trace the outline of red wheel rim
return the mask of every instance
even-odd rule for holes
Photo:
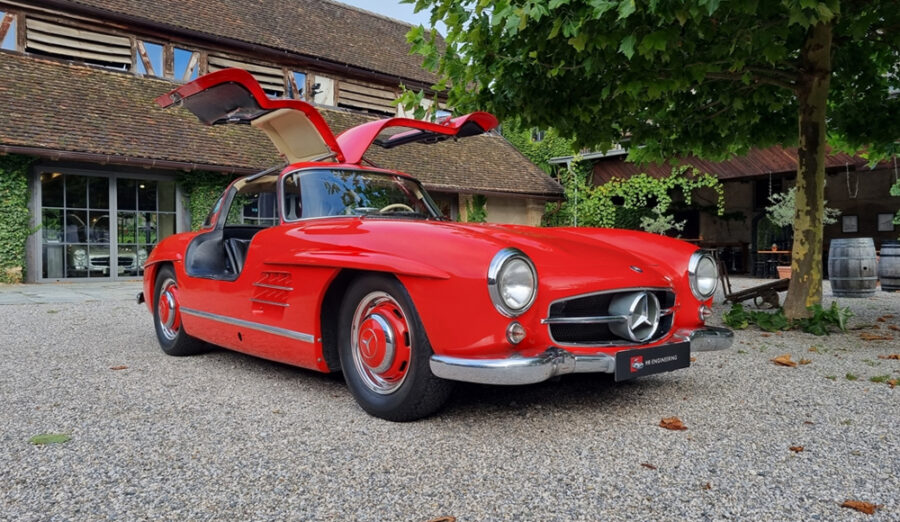
[[[405,313],[397,301],[385,292],[378,291],[367,294],[359,303],[354,314],[351,326],[351,348],[355,367],[364,384],[371,390],[380,394],[389,394],[395,392],[403,383],[409,371],[411,352],[411,332]]]
[[[178,289],[174,280],[169,278],[164,281],[160,287],[160,293],[157,306],[157,314],[160,330],[164,337],[169,340],[174,340],[179,333],[181,320],[178,299]]]

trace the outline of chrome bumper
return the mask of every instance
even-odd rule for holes
[[[556,376],[574,373],[615,373],[615,357],[606,354],[588,355],[575,355],[565,350],[554,347],[535,357],[517,357],[502,359],[473,359],[434,355],[430,358],[430,367],[433,374],[438,377],[450,380],[499,385],[520,385],[538,383]],[[731,346],[733,339],[733,331],[724,328],[712,327],[706,327],[692,331],[676,332],[674,338],[680,341],[689,341],[691,352],[722,350]]]

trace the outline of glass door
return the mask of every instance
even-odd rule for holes
[[[137,178],[124,175],[88,175],[54,171],[40,173],[41,199],[41,275],[43,279],[68,279],[72,278],[111,279],[138,277],[143,276],[143,264],[158,241],[176,232],[176,185],[174,180]]]

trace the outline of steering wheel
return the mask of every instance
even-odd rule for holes
[[[403,203],[393,203],[382,207],[379,211],[379,213],[383,213],[396,210],[401,210],[413,213],[415,213],[415,210],[409,206]]]

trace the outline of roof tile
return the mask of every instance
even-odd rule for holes
[[[170,90],[174,85],[167,81],[4,51],[0,51],[0,105],[7,109],[0,123],[0,144],[41,148],[54,151],[85,152],[138,159],[186,162],[209,168],[261,169],[282,162],[276,150],[264,134],[248,126],[234,125],[204,126],[186,109],[163,110],[153,102],[156,97]],[[563,193],[561,187],[499,135],[487,134],[456,141],[450,140],[431,145],[410,144],[388,150],[373,147],[366,156],[381,167],[411,173],[431,188],[443,188],[450,191],[490,191],[557,198]],[[351,111],[319,108],[335,133],[376,118]]]

